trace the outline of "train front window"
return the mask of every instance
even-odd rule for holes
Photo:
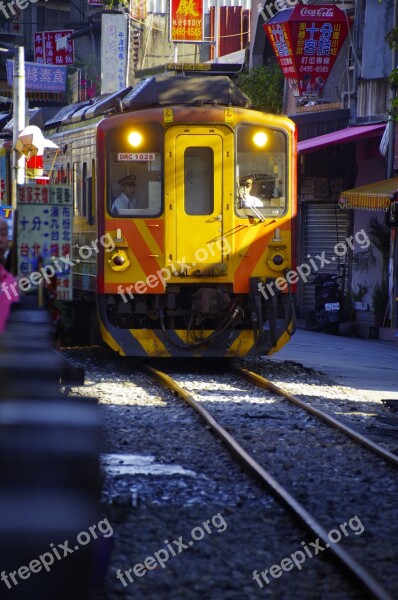
[[[159,215],[162,207],[163,155],[163,129],[156,123],[143,126],[134,123],[129,129],[118,129],[111,133],[108,142],[108,187],[107,202],[108,212],[114,217],[150,217]]]
[[[237,130],[236,165],[236,177],[235,181],[236,197],[236,213],[241,217],[260,216],[265,219],[284,215],[287,209],[287,139],[285,133],[278,130],[260,126],[241,124]]]

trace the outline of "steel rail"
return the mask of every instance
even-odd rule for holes
[[[300,503],[284,488],[276,480],[273,476],[257,463],[255,459],[246,452],[240,444],[215,420],[207,410],[203,407],[186,391],[182,388],[169,376],[163,372],[146,364],[140,363],[140,367],[153,378],[159,381],[174,392],[192,407],[224,442],[227,446],[245,467],[249,469],[272,493],[275,497],[281,501],[307,529],[325,543],[326,547],[330,549],[335,558],[347,572],[351,574],[362,588],[375,600],[393,600],[392,596],[358,563],[342,548],[335,544],[331,544],[326,531]]]
[[[310,405],[274,384],[262,376],[245,368],[229,364],[228,368],[233,370],[239,375],[258,386],[269,390],[283,397],[292,403],[300,407],[306,411],[319,418],[329,425],[345,434],[360,444],[386,460],[398,468],[398,456],[390,451],[383,448],[380,445],[359,433],[327,413]]]

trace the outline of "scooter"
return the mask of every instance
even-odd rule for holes
[[[322,273],[316,275],[313,281],[315,285],[315,299],[316,319],[321,331],[325,330],[330,333],[337,334],[339,330],[340,322],[342,322],[343,295],[339,285],[339,281],[340,276],[337,274]]]

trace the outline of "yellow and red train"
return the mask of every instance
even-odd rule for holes
[[[140,357],[236,357],[271,354],[283,346],[294,331],[294,294],[283,278],[284,274],[294,267],[294,226],[296,215],[296,136],[294,123],[288,118],[252,110],[248,99],[227,76],[186,76],[166,74],[143,80],[136,86],[94,102],[67,107],[47,123],[45,135],[60,147],[58,181],[72,185],[74,201],[74,242],[77,248],[95,243],[100,251],[74,265],[75,301],[96,300],[99,326],[103,340],[119,354]],[[98,244],[105,238],[110,244]]]

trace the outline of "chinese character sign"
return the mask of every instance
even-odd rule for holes
[[[3,206],[8,204],[7,199],[7,188],[6,184],[7,178],[7,168],[6,151],[2,146],[0,149],[0,205]]]
[[[72,258],[72,232],[73,214],[72,193],[71,186],[63,185],[41,185],[19,185],[17,189],[17,265],[18,275],[25,277],[51,264],[57,276],[57,297],[62,300],[72,300],[72,274],[70,261],[61,259]]]
[[[204,38],[203,15],[203,0],[170,0],[170,42],[201,42]]]
[[[308,6],[299,5],[294,8],[285,10],[280,12],[263,26],[285,76],[295,96],[319,96],[331,71],[340,50],[348,33],[348,24],[346,14],[336,6],[332,5]]]
[[[101,93],[113,93],[126,87],[127,49],[127,20],[123,14],[102,14],[102,21],[101,50]]]
[[[39,64],[37,63],[25,62],[25,85],[27,90],[49,91],[58,92],[66,91],[66,82],[67,70],[65,66],[59,66]],[[9,85],[13,86],[13,74],[14,62],[11,60],[7,60],[7,80]]]
[[[66,38],[74,32],[71,30],[62,30],[60,31],[52,31],[38,32],[34,34],[34,59],[35,63],[58,65],[63,65],[68,66],[73,65],[74,59],[74,49],[73,40],[69,40]]]

